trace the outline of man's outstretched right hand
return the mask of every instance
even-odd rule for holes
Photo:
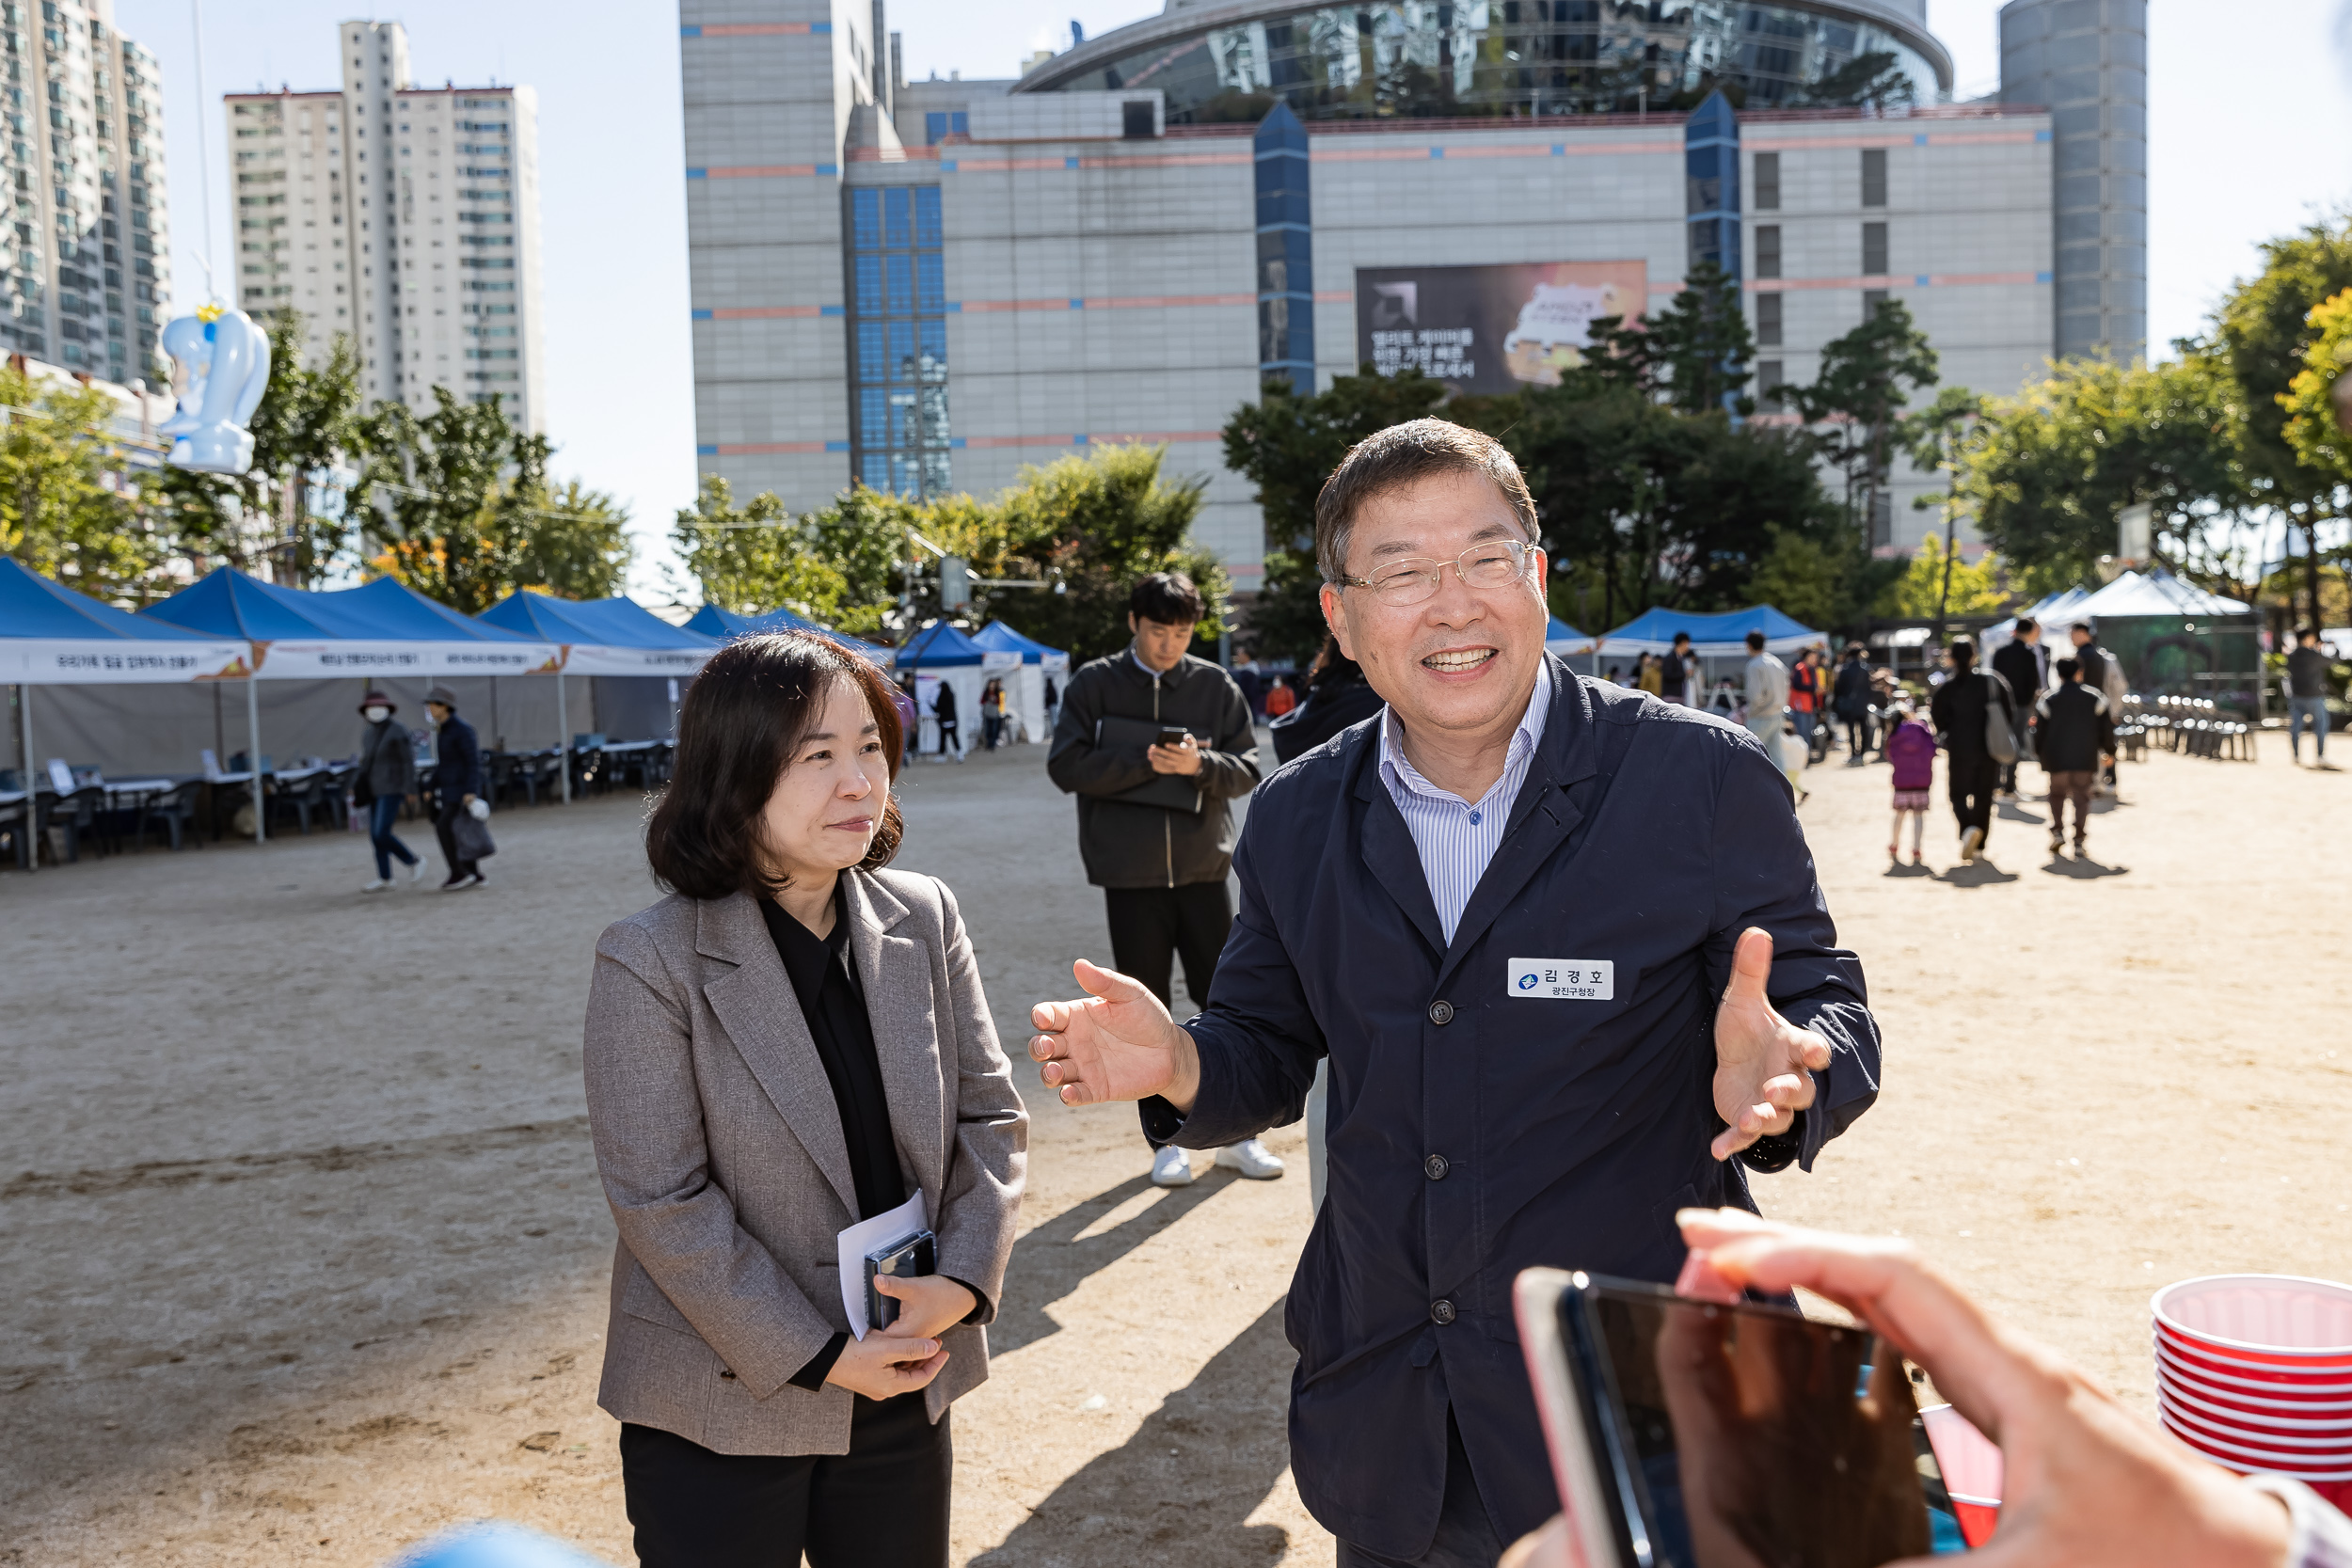
[[[1174,1023],[1166,1006],[1139,981],[1079,958],[1073,967],[1075,979],[1089,995],[1083,1000],[1039,1003],[1032,1009],[1032,1022],[1040,1032],[1029,1042],[1031,1057],[1042,1064],[1041,1076],[1072,1106],[1165,1097],[1181,1112],[1189,1112],[1199,1087],[1198,1061],[1191,1037]]]

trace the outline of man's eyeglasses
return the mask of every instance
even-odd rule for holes
[[[1419,557],[1383,562],[1371,577],[1343,576],[1337,579],[1340,586],[1365,589],[1383,606],[1401,608],[1424,602],[1437,595],[1445,568],[1452,565],[1464,585],[1474,590],[1501,590],[1523,579],[1534,546],[1519,540],[1497,540],[1471,546],[1453,562]]]

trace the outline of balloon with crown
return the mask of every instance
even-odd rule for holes
[[[272,357],[266,333],[243,312],[210,302],[192,314],[170,322],[162,332],[162,344],[173,359],[173,388],[178,401],[177,411],[158,427],[158,434],[175,439],[167,462],[184,469],[243,475],[251,466],[255,441],[247,426],[268,384]]]

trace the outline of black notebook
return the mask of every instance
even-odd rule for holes
[[[1160,773],[1147,783],[1105,799],[1194,815],[1201,813],[1203,798],[1195,777]],[[1097,721],[1095,742],[1101,748],[1145,751],[1157,742],[1162,724],[1158,721],[1107,716]]]

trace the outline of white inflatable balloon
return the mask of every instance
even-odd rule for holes
[[[267,335],[244,313],[207,306],[195,315],[175,319],[163,329],[162,343],[174,361],[173,388],[179,402],[176,413],[158,427],[158,434],[176,437],[167,462],[187,469],[230,474],[246,473],[252,462],[254,440],[246,426],[267,387],[271,359]]]

